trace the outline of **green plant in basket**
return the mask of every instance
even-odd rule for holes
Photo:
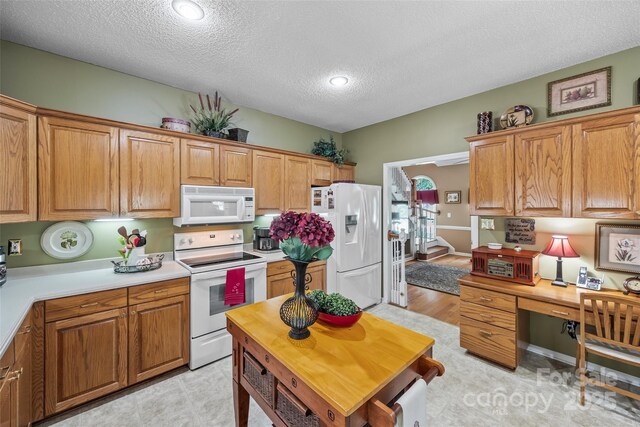
[[[328,294],[322,290],[314,290],[307,295],[307,296],[317,304],[319,308],[319,311],[335,316],[351,316],[356,314],[359,310],[358,306],[350,299],[338,293],[334,293]]]
[[[345,161],[346,154],[348,154],[348,150],[344,149],[338,149],[332,135],[331,135],[328,141],[323,138],[321,138],[313,143],[312,154],[322,156],[327,158],[339,165],[343,165]]]

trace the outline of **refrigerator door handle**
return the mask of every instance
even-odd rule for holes
[[[361,225],[360,229],[362,233],[362,237],[360,249],[361,255],[361,260],[365,262],[365,252],[367,249],[367,233],[368,235],[367,229],[369,225],[368,222],[369,218],[367,208],[367,201],[365,195],[365,193],[362,189],[360,192],[362,200],[362,206],[363,214],[361,220]]]
[[[377,263],[372,265],[358,269],[353,271],[342,273],[343,277],[360,276],[370,272],[378,268],[379,268],[379,263]]]

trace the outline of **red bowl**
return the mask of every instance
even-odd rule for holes
[[[339,327],[348,327],[353,325],[358,322],[358,321],[362,315],[362,309],[359,312],[353,315],[349,316],[337,316],[328,314],[323,312],[319,312],[319,320],[331,325]]]

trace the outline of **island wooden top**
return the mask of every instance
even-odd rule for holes
[[[315,392],[345,416],[349,416],[434,345],[435,340],[365,312],[357,324],[348,328],[336,328],[317,322],[310,327],[311,337],[298,341],[288,338],[289,328],[279,318],[279,308],[289,295],[280,297],[232,310],[226,313],[227,318],[241,329],[302,380]]]

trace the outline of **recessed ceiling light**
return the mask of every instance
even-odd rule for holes
[[[344,76],[335,76],[328,80],[331,85],[339,87],[344,86],[349,82],[348,78]]]
[[[194,2],[190,0],[173,0],[172,5],[173,9],[180,15],[185,18],[192,20],[201,20],[204,16],[204,12],[201,6]]]

